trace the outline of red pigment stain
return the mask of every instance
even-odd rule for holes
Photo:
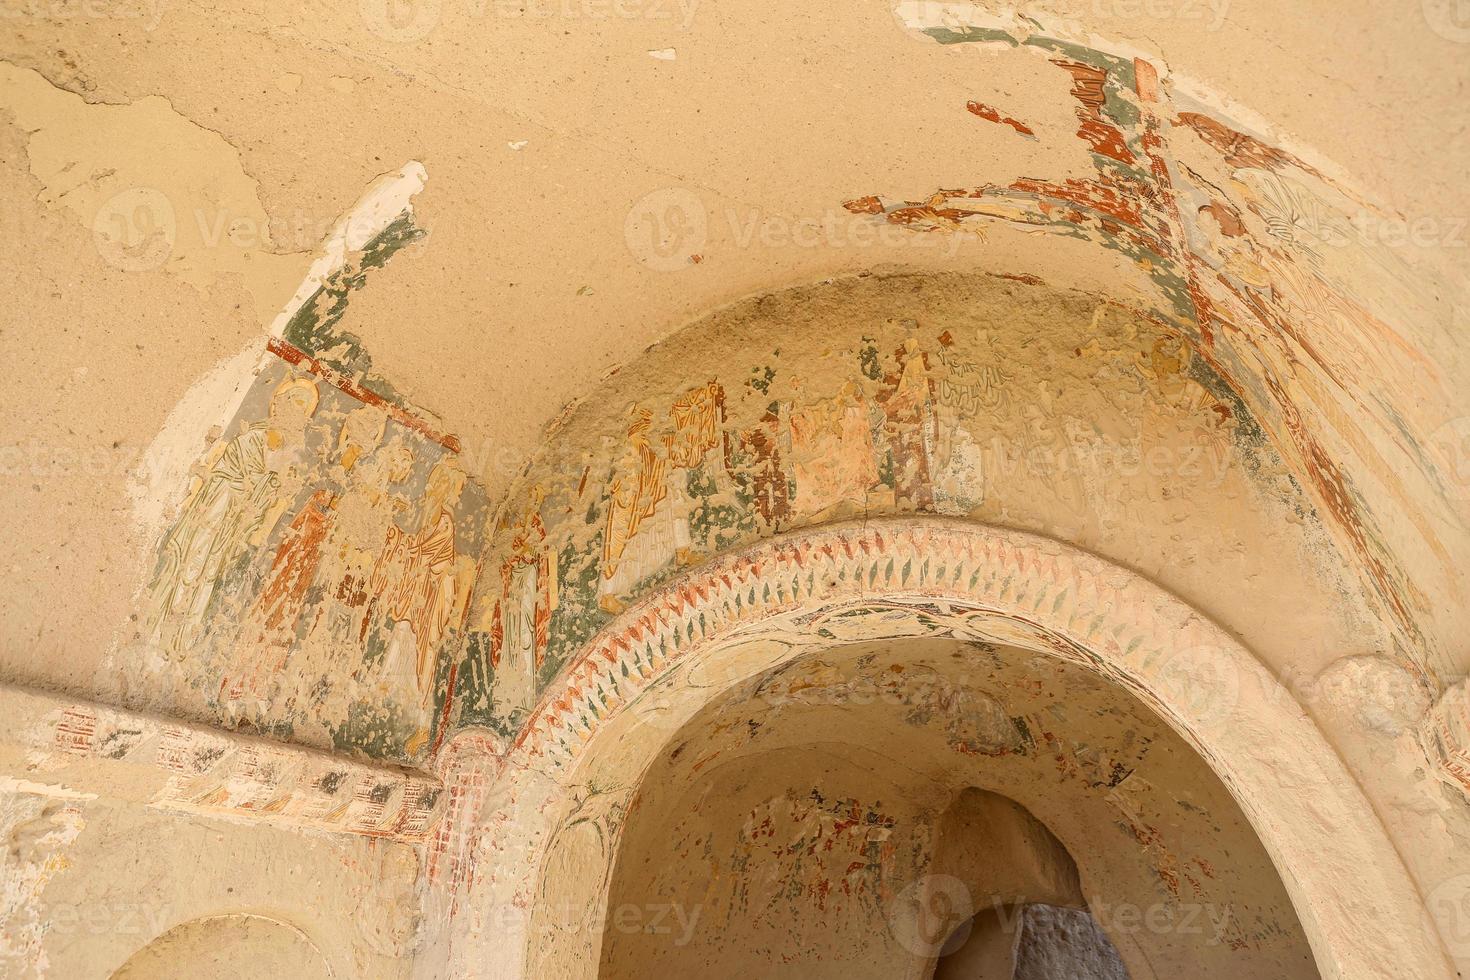
[[[1069,72],[1073,78],[1072,95],[1082,104],[1075,110],[1081,125],[1077,134],[1092,147],[1094,151],[1126,164],[1133,164],[1136,158],[1126,145],[1121,131],[1104,120],[1101,110],[1106,101],[1105,88],[1107,71],[1079,62],[1053,59],[1054,64]]]
[[[1202,215],[1207,214],[1214,218],[1219,225],[1222,233],[1228,237],[1241,237],[1245,231],[1244,225],[1238,213],[1233,209],[1218,202],[1213,202],[1200,208],[1198,213]]]
[[[1035,138],[1035,133],[1030,127],[1012,117],[1002,115],[999,110],[989,105],[972,100],[967,103],[967,109],[972,113],[990,122],[1009,126],[1019,134],[1031,138]]]
[[[1233,129],[1211,118],[1197,113],[1181,112],[1176,123],[1189,126],[1207,143],[1223,156],[1232,166],[1276,170],[1283,166],[1294,166],[1321,178],[1321,173],[1292,154],[1270,146],[1251,136]]]
[[[282,339],[273,337],[268,340],[267,347],[270,352],[293,366],[302,367],[364,404],[380,408],[396,421],[455,453],[462,451],[458,437],[440,432],[423,419],[340,373]]]

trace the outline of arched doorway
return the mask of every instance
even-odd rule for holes
[[[461,944],[483,962],[493,952],[498,976],[596,976],[603,944],[608,888],[639,780],[685,723],[730,688],[815,650],[848,644],[923,638],[989,644],[1044,654],[1089,670],[1133,693],[1207,763],[1253,829],[1281,880],[1322,976],[1450,975],[1439,941],[1427,923],[1420,900],[1361,793],[1300,707],[1242,646],[1171,596],[1134,574],[1046,538],[938,519],[897,519],[791,535],[712,563],[629,610],[595,639],[546,696],[501,767],[476,832],[500,861],[494,880],[477,882],[478,900],[530,910],[519,928],[501,930],[493,944]],[[474,753],[465,753],[458,768],[475,769]],[[457,765],[451,761],[445,775],[454,785]]]
[[[908,637],[810,651],[732,687],[674,732],[630,799],[607,892],[598,976],[616,980],[658,975],[850,980],[1013,977],[1030,962],[1068,963],[1056,976],[1207,977],[1313,980],[1319,976],[1286,890],[1249,823],[1197,753],[1133,697],[1079,664],[1009,646],[951,639]]]

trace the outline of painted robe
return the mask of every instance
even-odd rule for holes
[[[900,366],[899,372],[886,378],[889,388],[881,398],[886,418],[884,427],[892,457],[895,498],[922,510],[930,509],[933,503],[931,455],[935,423],[929,374],[926,355],[911,342],[898,351]]]
[[[691,468],[701,464],[710,450],[720,447],[725,441],[723,430],[724,416],[724,390],[717,382],[711,382],[706,385],[686,392],[671,405],[670,415],[675,427],[674,436],[669,447],[669,457],[672,464],[680,467]]]
[[[395,513],[410,506],[402,496],[388,493],[374,486],[358,483],[344,494],[338,505],[339,519],[332,525],[324,550],[333,573],[324,583],[326,596],[323,608],[313,624],[312,634],[322,631],[335,656],[331,663],[355,669],[359,663],[343,664],[339,660],[352,650],[360,658],[370,626],[366,613],[372,574],[386,548]]]
[[[634,426],[632,464],[615,475],[608,489],[599,603],[607,611],[617,611],[620,605],[618,597],[630,593],[638,584],[670,563],[689,548],[691,542],[688,519],[689,503],[684,487],[685,471],[657,453],[646,439],[646,419]]]
[[[336,497],[330,490],[317,489],[294,518],[279,545],[264,587],[246,619],[234,659],[239,671],[221,681],[220,698],[226,702],[247,700],[264,708],[275,698],[287,661],[296,645],[296,632],[306,600],[307,589],[313,584],[322,555],[322,545],[333,523]]]
[[[534,513],[523,523],[512,544],[512,554],[501,566],[501,597],[495,610],[492,631],[492,661],[496,700],[507,714],[516,709],[529,709],[534,701],[537,672],[544,661],[549,635],[550,617],[557,604],[556,556],[547,548],[545,527],[539,515]]]
[[[738,439],[739,450],[747,457],[740,480],[752,498],[757,509],[767,526],[774,526],[789,519],[791,513],[788,480],[784,467],[779,437],[780,412],[774,407],[765,413],[758,425],[740,432]]]
[[[179,520],[167,536],[152,588],[155,634],[167,656],[178,657],[202,638],[206,616],[223,574],[243,554],[275,503],[282,483],[271,463],[268,424],[254,423],[224,446],[183,508]]]
[[[427,518],[417,532],[405,532],[395,525],[390,527],[385,550],[370,582],[370,591],[395,627],[383,671],[389,675],[409,676],[422,701],[428,701],[435,666],[434,653],[463,609],[454,519],[449,510],[441,507],[433,517]]]
[[[866,400],[859,395],[856,399],[833,398],[821,401],[793,412],[790,417],[792,473],[795,484],[794,506],[797,512],[814,516],[843,502],[864,503],[868,492],[879,480],[873,454],[872,437]]]

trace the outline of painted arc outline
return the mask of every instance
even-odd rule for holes
[[[569,788],[606,764],[641,774],[673,733],[638,721],[636,701],[668,671],[711,660],[766,631],[809,630],[814,645],[832,646],[808,628],[825,614],[843,610],[867,619],[872,641],[896,636],[872,606],[915,609],[953,636],[1004,642],[1083,663],[1138,695],[1197,750],[1238,801],[1282,877],[1324,978],[1455,977],[1416,888],[1363,792],[1310,718],[1251,652],[1187,605],[1144,577],[1068,545],[1035,535],[942,518],[909,516],[788,533],[694,569],[631,608],[591,640],[549,688],[496,770],[507,793],[522,779],[548,778]],[[446,784],[484,752],[484,733],[470,729],[444,747]],[[1226,669],[1235,680],[1229,705],[1201,699],[1177,678],[1218,677]],[[475,829],[452,807],[448,819],[462,818],[436,839],[434,850]],[[734,680],[700,689],[689,716],[727,689]],[[534,928],[526,937],[526,965],[537,965]],[[600,887],[589,874],[584,891]]]

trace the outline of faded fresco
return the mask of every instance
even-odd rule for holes
[[[983,314],[932,323],[890,317],[838,346],[821,336],[783,341],[778,331],[744,325],[757,340],[694,385],[668,390],[664,364],[652,364],[608,396],[627,407],[613,419],[585,412],[569,423],[525,476],[518,511],[503,510],[489,541],[467,626],[468,640],[446,716],[450,726],[485,725],[507,738],[516,735],[545,687],[595,633],[649,590],[711,557],[788,529],[876,514],[922,513],[1003,520],[987,489],[1030,480],[1081,524],[1126,521],[1127,514],[1110,503],[1107,481],[1130,469],[1147,483],[1180,477],[1205,490],[1228,481],[1240,493],[1268,493],[1288,508],[1302,505],[1268,453],[1245,467],[1240,446],[1258,438],[1251,422],[1208,365],[1176,336],[1118,311],[1097,318],[1076,317],[1075,333],[1043,348],[1023,331]],[[1189,445],[1172,458],[1181,473],[1149,477],[1142,462],[1151,452],[1172,450],[1181,432]]]
[[[401,249],[426,237],[414,220],[412,200],[427,180],[422,165],[413,162],[376,180],[328,234],[299,289],[276,319],[252,379],[223,430],[210,432],[209,447],[195,462],[159,543],[139,603],[134,651],[149,669],[189,688],[197,712],[231,727],[378,758],[412,762],[427,756],[456,663],[476,578],[487,501],[479,482],[460,462],[460,442],[377,373],[360,339],[339,327],[354,294]]]
[[[1270,875],[1270,860],[1219,782],[1195,779],[1202,764],[1155,715],[1135,702],[1121,700],[1087,667],[986,642],[921,641],[815,649],[728,691],[664,747],[624,819],[607,905],[615,910],[671,907],[668,926],[683,942],[659,942],[607,915],[602,933],[602,975],[635,976],[654,966],[682,976],[717,967],[738,950],[757,972],[836,975],[829,960],[803,959],[809,950],[837,948],[847,976],[887,976],[922,952],[894,922],[927,874],[960,874],[936,900],[967,905],[944,910],[957,924],[972,910],[1021,901],[1020,888],[1041,888],[1043,861],[1019,861],[981,831],[974,865],[946,866],[944,812],[957,790],[982,771],[990,784],[1039,804],[1087,873],[1085,897],[1109,927],[1118,928],[1106,910],[1143,899],[1157,903],[1159,922],[1200,916],[1200,928],[1184,930],[1159,944],[1207,975],[1209,962],[1226,963],[1241,977],[1316,977],[1288,897]],[[864,745],[868,754],[838,762],[825,747]],[[959,824],[948,829],[961,840],[976,828]],[[581,874],[601,868],[594,855]],[[883,615],[879,606],[851,614]]]
[[[146,594],[146,641],[165,665],[189,661],[189,674],[206,704],[233,725],[384,757],[415,758],[424,754],[446,681],[439,669],[454,661],[443,652],[462,640],[476,568],[485,498],[459,464],[455,453],[407,411],[372,395],[285,342],[273,340],[266,363],[241,405],[235,420],[197,465],[176,519],[164,537]]]
[[[1358,588],[1392,631],[1383,644],[1429,689],[1445,663],[1423,626],[1432,606],[1408,570],[1420,561],[1454,577],[1439,531],[1451,498],[1415,499],[1417,482],[1452,490],[1454,474],[1431,435],[1441,421],[1428,408],[1451,400],[1432,361],[1369,307],[1360,283],[1395,277],[1397,261],[1355,233],[1366,205],[1312,166],[1175,94],[1153,65],[1035,34],[1016,36],[982,26],[910,26],[942,44],[986,43],[1031,49],[1058,67],[1058,94],[1075,103],[1078,131],[1098,170],[1095,177],[942,190],[917,203],[874,196],[847,201],[848,211],[935,235],[997,222],[1088,241],[1121,253],[1145,270],[1162,302],[1125,310],[1135,325],[1124,329],[1100,320],[1074,348],[1091,383],[1119,388],[1097,417],[1063,405],[1076,369],[1021,371],[1038,353],[1003,320],[978,328],[909,321],[816,346],[794,318],[788,342],[733,351],[690,339],[707,368],[676,391],[647,371],[642,392],[621,377],[599,396],[606,424],[574,421],[557,432],[559,444],[543,451],[495,524],[469,623],[471,637],[446,716],[513,736],[546,685],[599,627],[683,567],[783,529],[868,514],[922,512],[1005,520],[986,508],[986,488],[1032,459],[1110,451],[1117,433],[1142,422],[1141,452],[1155,432],[1183,431],[1202,470],[1240,464],[1264,492],[1307,520],[1308,532],[1359,572]],[[1110,506],[1101,465],[1068,474],[1057,503],[1082,526]],[[971,106],[976,116],[1015,131],[1001,138],[1034,138],[1029,126],[988,106]],[[1410,533],[1412,555],[1387,543]],[[1406,301],[1403,316],[1421,317],[1424,306]]]
[[[562,420],[493,513],[458,443],[378,375],[360,339],[339,327],[351,293],[399,249],[422,238],[407,210],[303,291],[280,320],[268,361],[231,425],[199,462],[147,585],[144,641],[164,665],[190,657],[189,681],[215,715],[265,732],[402,760],[421,760],[452,731],[474,725],[514,739],[549,685],[599,628],[681,570],[783,530],[869,515],[929,513],[1009,523],[993,491],[1027,473],[1059,516],[1046,533],[1095,532],[1125,520],[1109,472],[1172,451],[1175,474],[1197,490],[1229,480],[1275,502],[1314,547],[1339,554],[1360,579],[1352,585],[1392,634],[1381,645],[1430,690],[1446,662],[1425,628],[1432,602],[1407,569],[1429,567],[1448,581],[1455,573],[1441,535],[1449,497],[1425,500],[1413,487],[1452,485],[1430,407],[1452,400],[1433,362],[1369,307],[1360,280],[1394,278],[1394,262],[1356,237],[1352,218],[1367,206],[1312,165],[1174,92],[1154,65],[1010,27],[927,25],[918,11],[906,24],[939,44],[981,43],[1031,50],[1057,68],[1057,97],[1069,101],[1097,176],[941,190],[915,202],[868,195],[845,202],[849,213],[935,235],[999,223],[1090,242],[1128,257],[1156,286],[1153,305],[1106,301],[1075,337],[991,313],[921,322],[909,316],[808,333],[794,305],[785,331],[733,348],[691,327],[674,353],[659,347]],[[997,107],[972,102],[968,110],[1000,139],[1037,139],[1033,126]],[[1020,295],[1046,284],[1029,276],[998,276]],[[1150,505],[1169,506],[1179,489],[1149,486]]]
[[[1029,51],[1058,68],[1058,83],[1068,82],[1079,126],[1075,136],[1088,146],[1096,176],[942,189],[917,202],[873,196],[846,201],[847,210],[933,234],[997,222],[1085,240],[1127,256],[1148,273],[1164,302],[1145,312],[1176,330],[1194,358],[1207,362],[1228,397],[1240,400],[1310,497],[1340,549],[1353,558],[1375,605],[1397,628],[1395,657],[1430,687],[1449,666],[1447,652],[1435,649],[1422,625],[1432,608],[1410,571],[1418,565],[1453,579],[1456,571],[1440,529],[1454,518],[1461,448],[1446,436],[1442,407],[1455,399],[1433,358],[1408,338],[1441,334],[1425,296],[1415,294],[1416,274],[1390,246],[1403,220],[1375,208],[1343,182],[1174,89],[1165,68],[1059,39],[1037,23],[993,16],[976,7],[903,4],[898,15],[908,28],[942,45],[985,45]],[[1023,121],[999,117],[996,108],[971,105],[978,117],[1028,133]],[[1387,543],[1407,532],[1413,551]]]

